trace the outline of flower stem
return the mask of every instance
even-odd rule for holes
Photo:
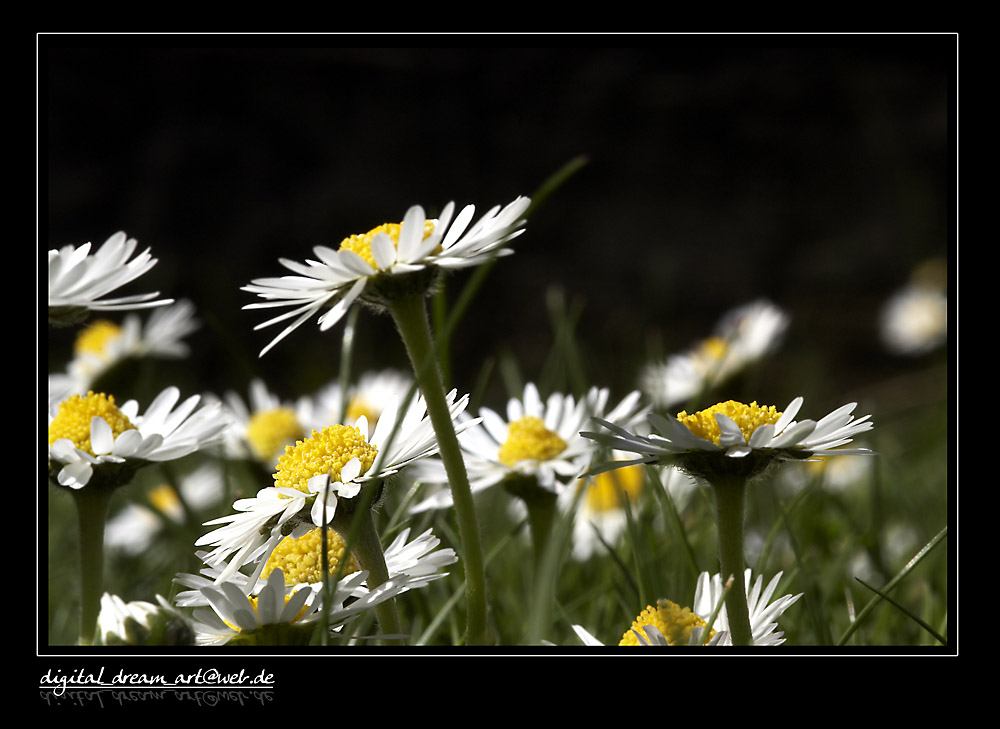
[[[733,646],[753,645],[753,641],[746,595],[744,571],[744,523],[746,480],[740,477],[728,479],[717,479],[711,482],[716,499],[721,573],[723,581],[732,576],[735,582],[734,589],[729,590],[725,601]]]
[[[79,529],[81,589],[80,645],[93,645],[99,613],[103,587],[104,533],[112,489],[92,484],[83,488],[72,491],[77,510]]]
[[[350,547],[363,568],[369,572],[367,583],[369,589],[373,590],[387,581],[389,577],[384,555],[371,508],[365,508],[358,511],[359,529]],[[377,603],[375,609],[380,628],[380,632],[389,636],[399,636],[402,632],[395,599],[391,599]],[[402,639],[386,638],[387,644],[402,644]]]
[[[438,440],[439,452],[449,478],[461,542],[466,583],[467,615],[466,644],[481,645],[487,643],[486,628],[486,591],[485,568],[477,516],[463,456],[447,403],[440,369],[437,362],[425,303],[421,294],[412,294],[390,301],[388,307],[407,350],[417,382],[426,404],[428,414]]]

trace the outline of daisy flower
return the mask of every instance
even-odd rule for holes
[[[655,607],[650,605],[640,613],[617,644],[626,646],[732,645],[725,607],[722,603],[724,588],[720,575],[709,576],[708,572],[702,572],[698,579],[693,607],[683,607],[669,600],[660,600]],[[781,577],[781,571],[764,588],[761,575],[751,587],[751,569],[746,569],[744,579],[753,637],[753,646],[775,646],[785,642],[782,632],[775,632],[777,618],[802,596],[789,594],[769,603]],[[586,646],[604,645],[582,626],[574,625],[573,630]]]
[[[579,561],[589,559],[595,552],[604,549],[604,544],[615,545],[627,524],[626,508],[634,508],[642,492],[645,479],[644,464],[635,464],[578,480],[576,489],[564,489],[559,495],[560,505],[564,512],[577,508],[573,516],[572,558]]]
[[[142,601],[126,602],[116,595],[104,593],[101,600],[101,607],[98,619],[97,644],[108,646],[173,646],[194,644],[194,631],[189,621],[174,608],[160,595],[155,596],[158,604]]]
[[[488,408],[480,409],[481,425],[467,430],[459,436],[473,493],[480,491],[510,478],[523,477],[536,479],[539,487],[557,494],[568,480],[578,475],[595,453],[595,444],[581,437],[580,428],[592,417],[602,417],[630,428],[647,410],[639,404],[639,392],[632,392],[610,411],[605,412],[610,390],[593,387],[579,402],[571,395],[554,393],[543,401],[534,383],[527,383],[522,398],[508,399],[505,417]],[[415,475],[418,481],[439,487],[447,483],[447,473],[438,461],[429,461],[421,464]],[[414,507],[412,512],[451,506],[451,491],[440,488]]]
[[[82,394],[89,390],[102,375],[125,360],[144,357],[174,359],[186,357],[190,350],[182,339],[200,326],[194,316],[194,306],[188,301],[181,302],[154,310],[144,326],[136,314],[127,315],[120,326],[106,318],[95,321],[80,332],[74,344],[74,355],[65,373],[49,376],[50,398],[64,399],[72,394]]]
[[[95,473],[105,475],[117,482],[136,468],[155,462],[174,460],[221,442],[230,417],[218,404],[210,403],[197,409],[201,397],[195,394],[179,404],[180,390],[169,386],[159,394],[144,412],[140,414],[138,402],[132,399],[119,408],[110,394],[88,392],[86,396],[74,395],[63,401],[48,415],[49,469],[59,484],[76,490],[88,485]]]
[[[522,216],[531,201],[525,197],[519,197],[501,209],[495,206],[470,227],[475,210],[471,204],[463,208],[452,221],[456,206],[449,201],[438,220],[427,220],[423,208],[417,204],[408,209],[401,224],[387,223],[362,234],[345,238],[336,250],[326,246],[317,246],[313,249],[317,259],[301,263],[286,259],[279,261],[296,275],[254,280],[242,290],[255,294],[266,301],[247,305],[245,309],[292,307],[285,312],[256,326],[255,331],[290,319],[291,323],[260,352],[261,357],[289,333],[325,308],[330,308],[317,319],[321,332],[333,327],[357,299],[378,305],[398,287],[408,290],[415,284],[426,289],[441,270],[471,267],[510,252],[504,245],[522,232]],[[418,282],[411,277],[420,274]]]
[[[938,348],[947,341],[948,318],[946,284],[946,267],[942,261],[932,260],[917,268],[908,284],[893,294],[883,306],[879,319],[880,334],[884,345],[891,353],[906,356],[919,356]]]
[[[712,336],[696,344],[684,352],[672,355],[664,361],[647,365],[640,376],[640,388],[649,395],[656,407],[669,407],[694,397],[722,383],[779,347],[789,322],[789,316],[780,308],[766,300],[758,300],[733,309],[723,316]]]
[[[392,369],[364,373],[355,384],[347,386],[346,393],[339,383],[335,381],[323,386],[307,400],[311,411],[307,417],[314,427],[342,421],[346,424],[353,424],[364,414],[371,429],[376,425],[381,414],[388,404],[395,400],[404,398],[413,386],[413,379],[411,375]]]
[[[85,311],[101,311],[155,307],[172,303],[172,299],[154,300],[158,292],[114,298],[102,298],[149,271],[158,261],[150,255],[149,248],[129,261],[137,246],[135,238],[127,238],[124,232],[118,232],[107,239],[97,251],[91,254],[91,242],[77,247],[70,245],[48,251],[49,313],[50,321],[77,321]]]
[[[313,410],[309,397],[300,397],[295,402],[282,400],[277,394],[273,393],[261,379],[255,378],[249,384],[249,393],[246,402],[236,391],[228,391],[224,396],[224,401],[233,418],[233,424],[227,433],[226,452],[234,458],[255,460],[268,468],[272,468],[286,447],[307,436],[311,428],[334,423],[335,419],[323,424],[311,422]]]
[[[763,407],[754,402],[748,405],[734,401],[727,401],[690,415],[683,410],[675,417],[650,413],[647,418],[653,429],[649,436],[638,435],[599,417],[594,419],[614,435],[586,432],[580,435],[598,440],[618,449],[639,455],[638,462],[654,463],[677,460],[678,464],[697,475],[703,475],[706,469],[741,470],[747,475],[755,474],[775,460],[796,460],[833,455],[869,455],[873,452],[866,448],[841,448],[858,434],[872,429],[870,414],[857,419],[851,414],[857,403],[848,403],[818,420],[794,421],[803,402],[803,397],[796,397],[782,412],[771,406]],[[617,467],[613,462],[592,472]]]
[[[259,594],[251,596],[235,583],[227,581],[201,587],[200,591],[207,606],[194,608],[192,618],[196,645],[306,645],[310,642],[317,622],[321,615],[321,594],[309,589],[297,589],[287,586],[281,570],[277,569],[269,576]],[[398,591],[392,583],[384,585],[382,589],[357,599],[347,608],[343,607],[344,601],[351,597],[353,589],[367,574],[363,572],[358,572],[338,584],[333,603],[337,606],[328,613],[329,627],[334,630],[379,602],[393,597]]]
[[[322,536],[319,528],[313,528],[300,537],[286,537],[278,543],[256,578],[237,572],[228,580],[249,595],[258,594],[274,570],[281,570],[288,586],[322,589]],[[428,529],[413,540],[409,540],[410,530],[406,528],[400,532],[385,550],[384,556],[389,579],[400,585],[402,589],[421,587],[448,574],[441,569],[458,561],[455,552],[451,548],[439,549],[440,540]],[[221,569],[213,567],[204,567],[198,575],[180,573],[174,581],[191,589],[178,592],[175,603],[184,608],[206,604],[200,588],[217,584]],[[340,568],[341,561],[346,561],[342,573],[345,578],[362,570],[357,560],[352,554],[346,554],[346,542],[339,533],[327,527],[327,553],[329,574],[334,576]],[[370,590],[364,581],[358,582],[352,581],[352,597],[362,597]]]
[[[253,498],[237,500],[233,506],[239,513],[210,521],[206,525],[225,524],[201,537],[195,544],[215,546],[204,560],[213,567],[235,554],[219,579],[229,579],[243,564],[259,559],[258,571],[276,545],[287,535],[300,536],[310,529],[330,523],[336,513],[339,498],[353,499],[367,481],[385,479],[406,466],[437,451],[437,440],[426,414],[423,398],[414,398],[404,411],[397,400],[385,408],[369,439],[367,420],[363,415],[354,426],[330,425],[289,447],[277,462],[273,486],[263,489]],[[467,408],[468,396],[457,399],[453,389],[446,397],[452,422]],[[477,421],[470,421],[459,428],[473,426]]]

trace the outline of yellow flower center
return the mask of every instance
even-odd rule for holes
[[[360,416],[366,416],[370,429],[373,429],[381,412],[381,410],[362,397],[358,396],[351,399],[346,412],[346,421],[350,423],[355,423]]]
[[[122,329],[116,324],[107,320],[97,320],[82,331],[78,336],[74,345],[74,349],[77,354],[87,354],[100,355],[104,354],[108,342],[120,336]]]
[[[639,465],[632,465],[599,474],[590,481],[585,495],[586,505],[591,512],[604,512],[617,510],[622,508],[624,503],[623,496],[628,498],[631,503],[636,503],[642,487],[643,479],[643,467]]]
[[[711,337],[701,341],[698,347],[698,352],[710,361],[715,362],[722,359],[728,348],[728,341],[722,337]]]
[[[48,436],[50,445],[60,438],[69,438],[75,447],[92,455],[97,455],[92,451],[90,439],[92,417],[100,416],[110,425],[115,438],[125,431],[136,428],[115,404],[113,396],[90,391],[86,396],[74,395],[61,403],[58,412],[49,425]]]
[[[293,443],[305,435],[304,430],[292,409],[282,407],[259,411],[253,414],[246,428],[246,439],[256,457],[263,461],[272,461],[281,451],[285,446]]]
[[[398,248],[398,240],[402,224],[392,223],[385,223],[363,234],[356,234],[344,239],[340,245],[340,250],[350,250],[359,255],[370,265],[377,270],[378,268],[371,249],[372,240],[377,233],[386,233]],[[434,230],[434,223],[428,219],[425,223],[423,240],[427,238]]]
[[[720,438],[720,430],[715,416],[718,412],[726,415],[736,423],[747,441],[756,429],[765,424],[777,422],[782,413],[777,411],[774,406],[758,406],[755,400],[749,405],[730,400],[690,415],[683,411],[677,414],[677,419],[696,435],[711,441],[718,445]]]
[[[322,534],[320,529],[315,529],[298,538],[285,538],[276,547],[267,561],[262,573],[262,578],[266,579],[274,569],[281,568],[287,585],[306,583],[318,583],[322,581]],[[335,530],[327,528],[327,547],[329,575],[335,574],[341,561],[344,557],[346,542]],[[353,555],[348,554],[344,574],[349,574],[359,571],[360,567]]]
[[[316,475],[329,474],[332,480],[340,480],[341,469],[353,458],[357,457],[361,462],[361,474],[366,473],[371,468],[378,451],[356,427],[337,424],[325,427],[320,431],[313,430],[310,437],[296,442],[295,446],[288,446],[278,460],[276,471],[273,476],[276,487],[294,488],[308,493],[307,481]]]
[[[686,607],[682,608],[669,600],[659,600],[656,607],[648,606],[633,622],[631,627],[644,636],[643,626],[650,625],[658,629],[670,646],[689,645],[692,630],[697,627],[706,628],[705,621]],[[619,645],[628,646],[644,645],[631,629],[624,633]],[[715,634],[716,630],[709,630],[708,636],[702,636],[706,642]]]
[[[511,466],[522,460],[548,460],[555,457],[566,449],[567,444],[558,434],[546,428],[544,422],[536,416],[526,416],[508,425],[508,437],[499,450],[498,458],[504,465]]]
[[[148,495],[149,502],[160,512],[169,517],[177,519],[183,515],[183,508],[179,497],[175,489],[170,484],[163,484],[151,489]]]

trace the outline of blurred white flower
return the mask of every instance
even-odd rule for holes
[[[790,319],[783,310],[766,300],[758,300],[729,311],[719,322],[713,335],[699,342],[686,351],[669,356],[665,361],[648,364],[640,374],[640,388],[649,395],[655,407],[670,407],[710,390],[779,348]]]
[[[885,347],[893,354],[908,356],[919,356],[938,348],[946,343],[948,332],[948,312],[945,263],[937,260],[932,260],[925,263],[914,271],[908,284],[894,293],[884,304],[879,317],[880,334]]]
[[[194,317],[194,306],[188,301],[181,302],[153,310],[144,326],[137,314],[128,314],[120,326],[111,321],[102,319],[93,322],[80,332],[75,343],[74,354],[64,373],[49,375],[50,399],[62,400],[72,394],[85,394],[101,376],[123,361],[135,358],[179,359],[188,356],[189,348],[183,338],[198,328],[199,323]]]

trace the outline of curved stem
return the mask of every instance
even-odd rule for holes
[[[486,592],[485,569],[477,516],[463,456],[448,407],[441,374],[437,362],[425,304],[422,294],[412,294],[392,301],[388,307],[407,350],[418,385],[426,403],[427,411],[438,440],[439,451],[449,479],[461,541],[466,584],[467,608],[467,645],[486,644]]]
[[[724,583],[731,575],[734,579],[734,587],[729,590],[725,601],[730,631],[734,646],[754,645],[747,602],[744,571],[744,521],[746,481],[737,477],[730,479],[718,479],[712,484],[717,506],[721,575]]]
[[[109,504],[113,490],[95,485],[72,491],[77,510],[79,527],[81,594],[81,608],[79,644],[84,645],[91,645],[94,640],[103,588],[104,534]]]

